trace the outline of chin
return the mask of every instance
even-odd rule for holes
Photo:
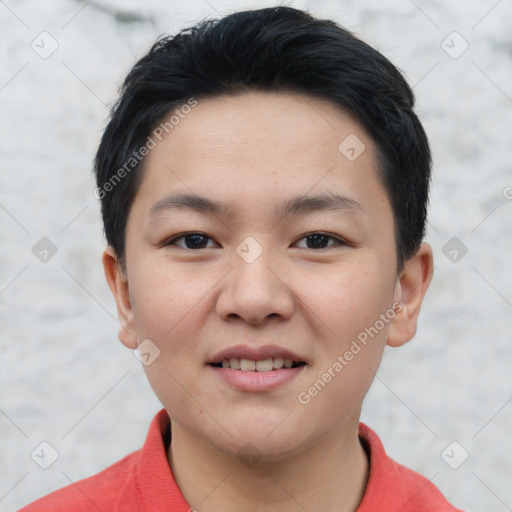
[[[251,467],[257,462],[266,462],[273,463],[285,460],[301,452],[301,447],[297,445],[297,442],[289,439],[278,439],[273,441],[267,440],[252,440],[249,438],[239,438],[232,440],[224,445],[216,447],[226,453],[239,459],[245,465]]]
[[[259,421],[255,420],[248,422],[230,422],[229,431],[233,434],[232,438],[225,431],[222,436],[209,436],[210,442],[216,446],[219,450],[244,460],[244,458],[251,460],[255,459],[272,462],[283,460],[302,451],[314,442],[310,435],[306,435],[307,430],[304,428],[304,424],[284,424],[283,419],[286,418],[286,414],[280,416],[279,421]]]

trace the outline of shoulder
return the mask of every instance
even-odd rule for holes
[[[139,512],[143,510],[166,510],[155,506],[155,504],[178,503],[184,511],[189,508],[180,492],[168,462],[166,448],[170,434],[170,420],[164,408],[152,420],[144,445],[141,449],[125,457],[94,476],[75,482],[68,486],[36,501],[22,509],[18,512],[99,512]]]
[[[359,438],[368,455],[370,463],[370,473],[366,491],[358,512],[371,512],[378,505],[388,510],[398,510],[405,512],[463,512],[450,504],[435,485],[421,474],[400,464],[387,456],[381,441],[375,432],[361,422],[359,426]]]
[[[398,463],[390,459],[395,466],[399,484],[397,486],[398,493],[402,495],[404,503],[402,512],[428,512],[432,511],[455,512],[463,512],[449,503],[439,489],[435,486],[433,482],[417,472]]]
[[[113,510],[117,498],[123,488],[129,488],[135,477],[135,471],[140,450],[129,455],[95,475],[73,483],[42,498],[22,508],[19,512],[57,512],[61,511],[72,512],[85,512],[103,510]]]

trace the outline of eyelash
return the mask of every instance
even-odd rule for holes
[[[317,249],[305,247],[303,248],[314,250],[329,249],[327,248],[338,246],[346,246],[350,244],[344,240],[338,237],[321,232],[312,232],[302,236],[299,240],[302,240],[315,235],[319,235],[327,238],[334,241],[336,243]],[[162,244],[164,246],[168,246],[177,245],[176,242],[189,236],[200,236],[210,240],[214,240],[209,237],[203,233],[199,232],[186,232],[172,238]],[[187,247],[177,246],[189,250],[193,250],[195,251],[207,248],[208,247],[202,247],[198,249],[192,249]]]

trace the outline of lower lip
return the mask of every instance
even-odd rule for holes
[[[209,367],[214,373],[218,377],[228,384],[240,390],[253,392],[262,391],[269,391],[275,389],[297,377],[304,370],[305,364],[294,368],[268,371],[269,372],[246,371],[221,368],[210,366]]]

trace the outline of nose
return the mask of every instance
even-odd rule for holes
[[[216,310],[218,316],[224,320],[242,319],[249,324],[256,325],[263,323],[269,318],[278,317],[282,320],[287,320],[293,315],[294,307],[294,295],[279,273],[274,270],[276,266],[261,255],[257,260],[249,263],[237,255],[234,255],[233,267],[223,282],[223,287],[217,299]],[[272,268],[268,265],[272,264]]]

